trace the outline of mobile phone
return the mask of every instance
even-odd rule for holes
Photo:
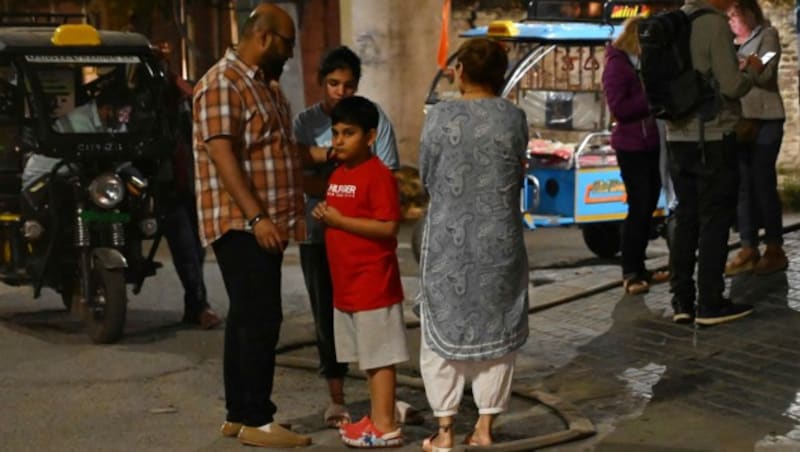
[[[764,55],[760,57],[762,64],[766,65],[776,54],[777,53],[773,51],[769,51],[764,54]]]

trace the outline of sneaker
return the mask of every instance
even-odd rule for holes
[[[755,265],[753,269],[754,274],[760,275],[764,275],[785,270],[788,266],[789,262],[781,246],[776,246],[768,245],[763,256],[761,258]]]
[[[243,426],[239,432],[238,437],[241,444],[246,445],[273,448],[287,448],[302,447],[310,445],[312,441],[310,437],[298,434],[286,429],[278,423],[274,422],[270,424],[270,431],[264,431],[257,427]]]
[[[359,426],[355,428],[342,429],[341,439],[346,446],[357,448],[375,448],[398,447],[403,446],[403,437],[401,427],[391,432],[385,433],[379,431],[372,422],[366,415],[362,420],[355,424],[349,424],[349,426]]]
[[[708,306],[702,305],[698,305],[697,314],[695,318],[695,323],[699,325],[706,326],[716,325],[736,320],[746,316],[753,312],[753,306],[744,304],[735,304],[726,299],[720,304],[716,304]]]
[[[695,310],[693,302],[686,302],[681,300],[677,300],[673,299],[672,303],[674,312],[673,315],[673,322],[679,324],[692,323],[695,319]]]
[[[743,273],[752,271],[756,265],[760,258],[758,250],[752,247],[742,247],[734,258],[725,265],[725,276],[734,276]]]

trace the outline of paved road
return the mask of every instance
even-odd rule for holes
[[[644,296],[626,297],[617,286],[619,273],[616,261],[595,259],[583,246],[578,230],[541,230],[527,235],[533,281],[532,296],[534,306],[559,302],[596,287],[597,294],[531,314],[531,339],[521,352],[515,388],[520,391],[540,388],[572,403],[597,426],[598,434],[584,441],[551,448],[558,451],[589,450],[800,450],[800,334],[800,291],[800,233],[787,234],[787,248],[793,261],[789,272],[768,277],[743,277],[731,280],[733,298],[756,303],[758,312],[751,318],[735,324],[700,330],[669,322],[668,294],[662,285]],[[122,342],[111,346],[90,345],[79,324],[62,311],[59,298],[50,293],[37,302],[29,301],[29,289],[3,288],[0,298],[0,450],[242,450],[236,441],[219,438],[216,429],[224,416],[220,366],[222,330],[205,332],[179,327],[182,291],[168,262],[159,276],[148,281],[142,294],[131,299],[128,329]],[[325,402],[324,384],[312,370],[283,366],[277,371],[275,395],[280,418],[314,437],[313,450],[343,450],[334,432],[321,426]],[[282,358],[298,365],[314,361],[309,317],[295,250],[288,251],[283,279],[286,321],[281,333]],[[509,440],[556,431],[563,425],[548,411],[516,396],[509,413],[498,420],[498,440]],[[347,384],[350,409],[356,416],[365,413],[369,401],[362,381],[354,379]],[[223,313],[226,299],[215,264],[205,267],[211,302]],[[401,242],[400,256],[407,293],[413,295],[417,282],[408,245]],[[402,450],[418,450],[420,441],[434,428],[428,411],[426,425],[404,429],[409,443]],[[476,414],[467,397],[456,427],[459,435],[467,434]],[[423,392],[410,387],[400,387],[398,396],[420,407],[427,407]],[[653,266],[665,263],[663,244],[652,244]],[[410,378],[418,375],[414,359],[400,371]],[[418,347],[418,330],[410,329],[411,349]]]

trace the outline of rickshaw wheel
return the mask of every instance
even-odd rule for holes
[[[593,223],[582,225],[582,233],[584,241],[588,248],[597,256],[603,258],[611,258],[615,256],[620,252],[621,242],[621,223],[617,222],[604,222],[600,223]]]
[[[123,334],[126,317],[127,299],[124,269],[107,269],[98,262],[94,262],[94,267],[91,273],[93,279],[92,284],[94,292],[92,296],[94,303],[86,307],[84,318],[88,334],[93,342],[106,344],[116,342]]]

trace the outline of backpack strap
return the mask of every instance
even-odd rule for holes
[[[688,18],[690,22],[692,22],[697,18],[706,14],[713,13],[714,11],[705,8],[701,8],[701,9],[696,10],[690,14],[688,14]]]
[[[705,148],[704,144],[705,140],[705,132],[704,121],[698,112],[697,118],[699,129],[699,149],[701,153],[701,161],[704,166],[705,164]],[[690,23],[699,17],[708,14],[715,12],[706,8],[703,8],[696,10],[687,16]]]

